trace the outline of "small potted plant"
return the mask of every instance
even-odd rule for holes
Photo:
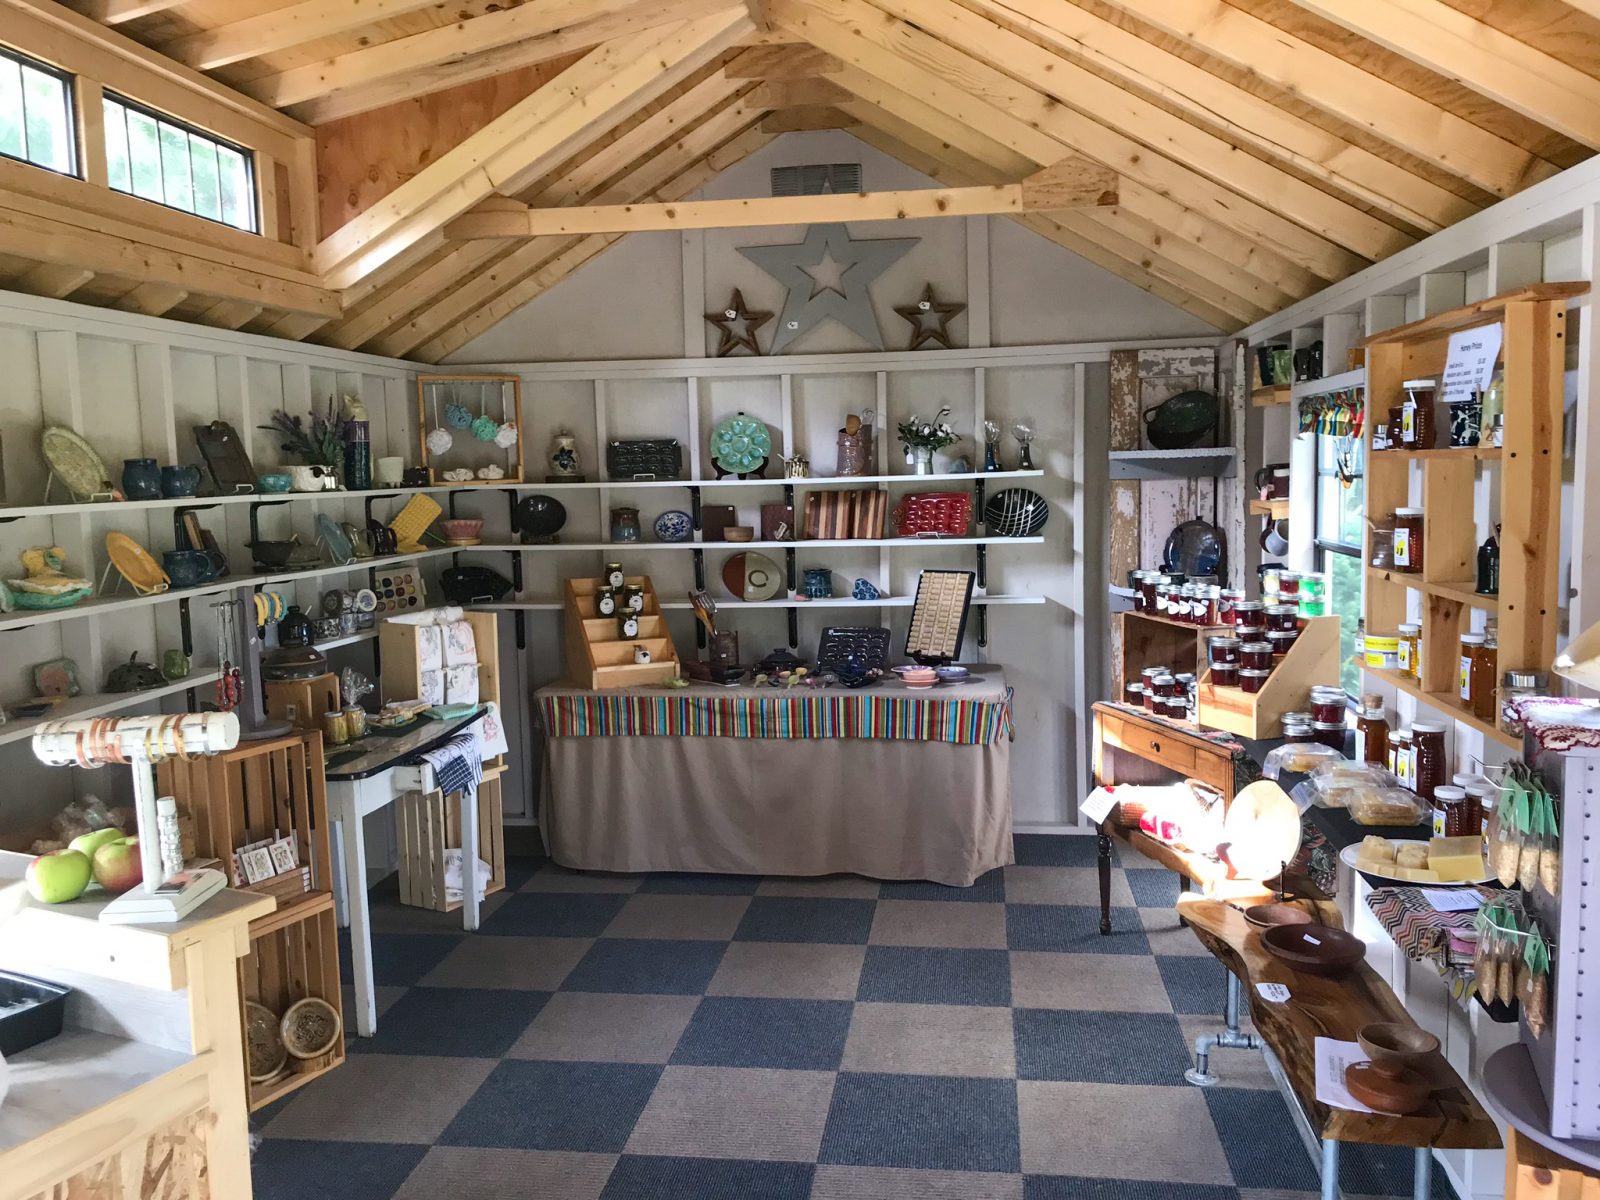
[[[904,448],[906,462],[913,467],[913,473],[917,475],[933,475],[932,458],[934,452],[953,444],[959,439],[947,421],[951,410],[946,407],[940,409],[931,422],[916,414],[897,425],[898,437]]]
[[[343,431],[344,420],[340,415],[338,401],[330,396],[326,413],[310,412],[309,422],[297,415],[293,416],[280,409],[272,415],[269,424],[259,427],[281,437],[280,450],[285,454],[297,458],[308,467],[325,468],[322,474],[332,477],[337,487],[342,482],[345,454]],[[304,487],[297,481],[296,490],[319,490],[312,487]]]

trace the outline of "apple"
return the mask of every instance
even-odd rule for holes
[[[35,899],[43,903],[58,904],[76,899],[84,892],[91,878],[91,860],[81,851],[68,848],[37,857],[27,866],[25,880],[29,891]]]
[[[142,864],[137,836],[119,838],[102,845],[96,850],[93,859],[93,877],[106,891],[115,894],[124,893],[142,882]]]
[[[77,836],[70,842],[68,848],[80,852],[92,860],[95,852],[100,846],[119,839],[126,835],[112,825]]]

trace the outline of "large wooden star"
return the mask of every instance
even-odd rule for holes
[[[930,341],[937,342],[945,348],[954,348],[948,328],[949,322],[965,310],[965,304],[953,302],[938,302],[931,283],[926,285],[922,297],[911,305],[895,307],[895,312],[909,322],[913,328],[912,339],[908,349],[916,349]]]
[[[758,330],[772,319],[773,313],[747,310],[741,290],[735,289],[727,307],[720,312],[705,314],[705,319],[719,329],[719,339],[715,353],[717,357],[728,356],[741,347],[747,348],[751,353],[759,356],[761,352],[755,336]]]
[[[883,349],[882,335],[872,308],[868,285],[919,242],[917,238],[853,240],[843,223],[809,226],[805,240],[799,244],[743,247],[738,252],[784,284],[788,291],[770,353],[777,354],[828,317],[841,322],[874,349]]]

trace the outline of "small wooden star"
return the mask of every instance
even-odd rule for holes
[[[965,310],[966,304],[951,302],[938,302],[931,284],[926,285],[922,297],[914,304],[896,307],[895,312],[913,325],[912,339],[908,349],[916,349],[928,342],[937,342],[945,348],[954,348],[948,327],[949,322]]]
[[[747,311],[741,290],[735,289],[728,305],[720,312],[706,314],[704,318],[718,328],[719,339],[715,354],[719,357],[728,356],[741,347],[747,348],[751,353],[759,356],[761,352],[756,339],[756,332],[773,318],[772,312]]]

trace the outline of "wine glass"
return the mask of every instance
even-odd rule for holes
[[[985,419],[983,423],[985,445],[984,472],[995,472],[1003,469],[999,460],[998,446],[1002,435],[1000,424],[992,419]]]
[[[1020,445],[1020,458],[1017,466],[1018,470],[1035,470],[1031,457],[1031,443],[1034,437],[1034,431],[1030,420],[1020,419],[1013,422],[1011,426],[1012,435]]]

